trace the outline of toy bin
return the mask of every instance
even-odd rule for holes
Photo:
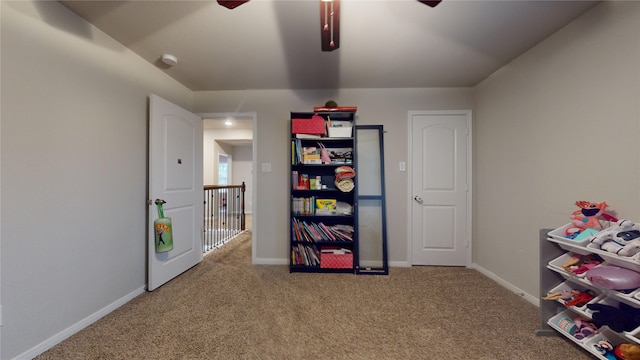
[[[556,243],[565,250],[576,252],[584,255],[589,253],[589,250],[584,248],[590,243],[592,236],[586,238],[580,239],[572,239],[566,237],[566,231],[568,228],[575,227],[570,223],[569,223],[562,226],[547,233],[549,240]]]
[[[604,296],[597,291],[586,286],[574,283],[570,281],[566,281],[561,283],[548,292],[553,293],[566,291],[577,290],[583,292],[589,290],[593,290],[596,294],[596,296],[585,304],[581,306],[569,306],[569,308],[583,316],[591,318],[591,311],[587,309],[587,304],[595,303],[603,300]],[[561,299],[557,299],[556,301],[561,304],[566,306],[565,304],[565,300]]]
[[[330,138],[348,138],[352,136],[352,126],[348,126],[334,127],[333,126],[328,128],[328,134]]]
[[[615,358],[607,355],[608,352],[613,353],[612,348],[622,343],[629,343],[629,341],[607,327],[604,326],[598,329],[598,333],[584,341],[583,346],[586,350],[595,355],[597,358],[605,360]]]
[[[607,295],[615,296],[624,300],[630,300],[626,302],[636,303],[639,301],[635,297],[640,291],[637,287],[636,289],[624,290],[602,289],[603,293]]]
[[[575,278],[584,279],[585,273],[587,271],[578,274],[565,270],[564,265],[570,262],[571,259],[575,257],[583,257],[591,254],[582,255],[584,254],[579,254],[572,252],[567,252],[552,260],[548,264],[548,268],[557,272],[564,276],[565,274],[571,278]]]
[[[622,256],[600,249],[599,245],[591,243],[585,248],[591,252],[597,254],[603,258],[608,264],[626,268],[630,269],[637,272],[640,272],[640,253],[630,257]]]
[[[629,332],[624,332],[625,337],[631,340],[635,343],[639,345],[640,345],[640,327],[637,327],[637,328]]]
[[[566,310],[557,314],[549,319],[547,323],[553,328],[563,334],[568,338],[577,343],[581,345],[593,336],[593,334],[589,336],[582,338],[578,338],[573,334],[579,329],[575,323],[574,319],[578,318],[582,319],[586,321],[590,321],[590,320],[571,311]]]
[[[612,298],[608,297],[605,294],[597,299],[597,301],[591,302],[589,303],[595,303],[607,305],[612,306],[617,308],[620,306],[620,302]],[[585,305],[584,313],[587,317],[592,318],[594,311],[590,309],[586,308],[586,306]]]

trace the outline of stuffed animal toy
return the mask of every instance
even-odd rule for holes
[[[605,214],[605,210],[608,206],[606,202],[594,203],[587,201],[576,201],[576,204],[580,209],[573,212],[570,217],[573,225],[579,229],[583,230],[589,228],[595,229],[599,230],[603,228],[599,220],[601,216],[606,219],[608,217],[613,217],[609,214]]]
[[[628,220],[622,220],[618,221],[617,225],[607,230],[602,231],[594,236],[591,240],[592,243],[597,245],[603,250],[620,255],[621,256],[630,257],[636,255],[640,250],[640,230],[638,225]]]

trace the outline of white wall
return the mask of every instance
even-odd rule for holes
[[[253,205],[254,215],[254,230],[257,243],[254,252],[256,263],[287,264],[289,220],[287,211],[289,199],[288,195],[289,168],[288,152],[290,147],[289,122],[291,111],[312,111],[313,107],[324,104],[328,99],[334,99],[341,105],[355,105],[359,107],[358,124],[382,124],[387,132],[385,136],[385,164],[387,189],[389,253],[390,262],[401,265],[407,263],[407,234],[408,184],[407,173],[398,171],[398,162],[408,160],[407,124],[408,110],[473,109],[472,88],[443,88],[439,89],[343,89],[334,91],[328,90],[260,90],[195,92],[194,105],[197,113],[218,112],[257,112],[257,120],[255,136],[257,178],[253,188],[257,193],[257,203]],[[272,172],[261,172],[262,163],[271,163]]]
[[[215,144],[219,140],[249,140],[253,139],[252,129],[209,129],[205,128],[203,134],[203,159],[204,163],[203,174],[204,178],[203,180],[205,185],[218,185],[217,168],[217,164],[218,160],[217,156],[217,152],[220,146]],[[223,152],[231,155],[234,146],[225,146],[226,150]],[[216,150],[216,145],[218,149]]]
[[[253,164],[253,146],[251,145],[233,146],[233,155],[232,153],[233,162],[232,175],[234,184],[240,184],[245,183],[245,213],[249,214],[253,213],[252,201],[253,193],[252,168]]]
[[[147,160],[147,97],[152,92],[186,108],[191,108],[193,93],[56,2],[15,2],[1,1],[2,78],[1,187],[1,223],[2,305],[3,315],[1,359],[9,359],[19,356],[29,358],[69,333],[117,302],[140,293],[145,285]]]
[[[569,215],[578,208],[573,204],[578,200],[606,201],[620,217],[640,221],[640,180],[638,168],[640,157],[640,2],[605,2],[500,70],[476,88],[475,139],[474,259],[476,263],[499,277],[537,297],[539,284],[538,261],[539,255],[538,236],[540,228],[554,228],[569,222]]]

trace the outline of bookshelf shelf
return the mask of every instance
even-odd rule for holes
[[[356,273],[358,259],[357,218],[355,214],[357,194],[355,183],[355,111],[337,112],[291,112],[290,188],[290,272],[343,273]]]

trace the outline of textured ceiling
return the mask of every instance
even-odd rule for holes
[[[320,0],[253,0],[232,10],[222,7],[212,0],[204,1],[61,1],[66,6],[192,90],[295,89],[350,88],[464,87],[474,86],[498,69],[576,18],[595,5],[597,1],[534,1],[516,0],[484,1],[445,0],[434,9],[413,0],[341,0],[340,48],[332,52],[321,52]],[[159,61],[163,53],[174,54],[180,62],[171,68]]]

